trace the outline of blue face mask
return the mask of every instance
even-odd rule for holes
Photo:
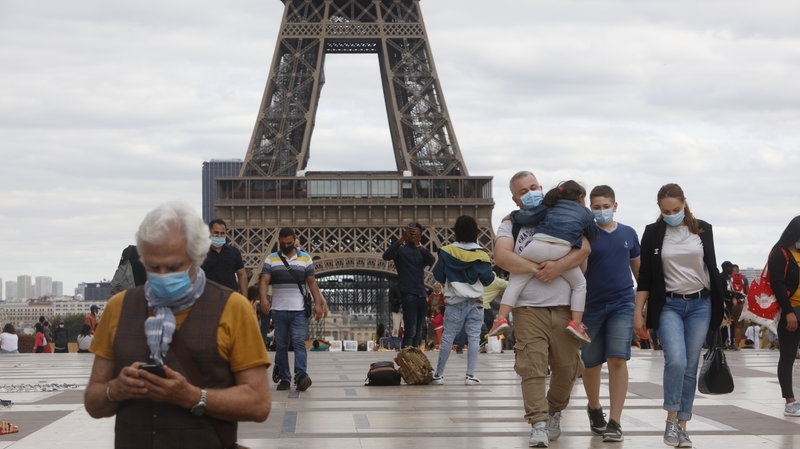
[[[211,242],[212,246],[217,247],[221,247],[226,243],[226,239],[223,235],[223,237],[218,237],[212,236],[211,238]]]
[[[683,221],[685,217],[685,212],[682,210],[674,215],[662,214],[663,219],[666,223],[671,226],[679,226]]]
[[[521,197],[520,200],[523,204],[523,208],[530,209],[540,205],[543,199],[543,195],[541,191],[537,190],[533,190],[535,191],[530,191]]]
[[[593,211],[596,220],[599,225],[605,225],[611,222],[613,219],[614,212],[612,207],[608,209],[605,209],[597,211]]]
[[[165,299],[174,299],[179,298],[185,294],[191,286],[191,282],[188,269],[183,271],[163,274],[147,272],[147,283],[157,297]]]

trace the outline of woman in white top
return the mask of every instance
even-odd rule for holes
[[[18,348],[18,338],[14,326],[10,323],[6,323],[3,328],[2,333],[0,333],[0,354],[15,354],[19,353]]]
[[[89,348],[93,339],[90,326],[88,324],[84,324],[76,340],[78,345],[78,353],[90,353]]]
[[[709,333],[720,328],[723,310],[721,277],[717,268],[711,224],[693,217],[681,188],[676,184],[666,184],[657,193],[657,202],[661,213],[656,222],[647,226],[642,236],[641,249],[641,266],[637,284],[636,307],[634,315],[634,329],[641,334],[648,328],[657,329],[664,353],[665,362],[663,378],[664,408],[668,413],[663,442],[670,446],[691,447],[692,443],[686,432],[686,422],[691,419],[701,349]],[[646,327],[643,313],[646,304]]]

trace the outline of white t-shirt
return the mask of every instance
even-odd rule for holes
[[[7,351],[13,351],[18,350],[18,335],[4,332],[0,334],[0,349]]]
[[[681,294],[691,294],[704,289],[710,289],[710,275],[703,259],[704,254],[703,245],[698,235],[690,232],[686,225],[667,226],[662,248],[662,259],[666,291]]]
[[[88,350],[90,346],[93,339],[93,335],[78,335],[77,339],[78,349],[81,350]]]
[[[528,282],[521,292],[515,304],[516,307],[543,307],[570,306],[570,301],[571,287],[561,276],[549,283],[545,283],[534,277]],[[535,227],[522,227],[513,248],[514,252],[518,254],[532,241],[535,231]],[[512,221],[508,220],[501,223],[498,228],[496,235],[496,239],[503,237],[513,238],[512,230],[513,226]]]

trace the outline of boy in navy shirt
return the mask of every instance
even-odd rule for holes
[[[635,301],[634,278],[638,277],[640,249],[638,236],[633,228],[614,221],[614,213],[617,209],[614,191],[608,186],[602,185],[594,188],[590,193],[590,208],[595,215],[598,230],[596,239],[593,243],[586,274],[587,294],[583,320],[587,327],[592,342],[582,344],[581,356],[585,366],[583,381],[588,400],[587,411],[590,421],[592,434],[603,435],[603,441],[623,441],[623,436],[619,421],[627,392],[628,380],[627,361],[630,357]],[[603,363],[609,363],[610,417],[606,424],[599,398],[600,374]]]

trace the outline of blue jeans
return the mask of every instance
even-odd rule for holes
[[[483,312],[482,299],[467,299],[455,304],[446,304],[444,315],[444,326],[437,367],[434,376],[443,376],[447,361],[452,350],[453,341],[463,327],[466,331],[468,346],[467,375],[473,376],[479,351],[481,326],[483,322]]]
[[[291,381],[292,378],[288,361],[288,350],[290,342],[294,353],[294,368],[295,380],[307,375],[307,355],[305,343],[307,336],[309,323],[304,311],[288,311],[275,310],[271,312],[275,333],[276,345],[275,366],[282,381]]]
[[[660,316],[658,335],[660,339],[665,359],[663,379],[664,400],[663,407],[666,411],[677,412],[677,420],[691,420],[692,410],[695,394],[700,353],[708,333],[711,316],[711,301],[709,296],[691,300],[667,297]]]
[[[629,361],[631,354],[631,344],[633,325],[633,317],[635,306],[635,302],[625,301],[626,302],[611,303],[595,306],[590,305],[586,308],[583,318],[583,322],[588,328],[588,334],[593,342],[581,344],[581,357],[586,368],[591,368],[605,363],[608,358],[621,358]]]
[[[425,318],[428,311],[427,298],[415,295],[404,294],[402,301],[403,316],[404,334],[402,342],[402,347],[413,346],[417,347],[420,343],[421,337],[419,330],[420,324],[425,322]]]

